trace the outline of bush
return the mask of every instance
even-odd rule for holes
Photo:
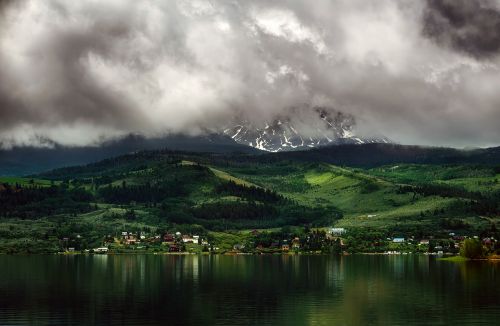
[[[460,251],[460,255],[466,258],[472,259],[476,259],[481,258],[484,256],[483,249],[481,242],[477,239],[466,239],[464,242]]]

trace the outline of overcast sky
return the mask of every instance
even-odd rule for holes
[[[293,111],[311,111],[319,105],[354,115],[357,121],[357,132],[368,135],[379,133],[399,143],[465,147],[500,145],[500,0],[403,0],[225,1],[51,0],[0,0],[0,142],[3,147],[15,145],[43,145],[47,139],[66,145],[94,144],[105,139],[131,133],[158,135],[171,132],[197,133],[220,128],[236,117],[257,123]]]

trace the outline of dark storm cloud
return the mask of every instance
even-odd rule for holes
[[[71,145],[95,143],[132,132],[150,135],[172,132],[200,133],[206,130],[218,130],[237,118],[259,123],[291,114],[302,128],[315,123],[311,117],[317,107],[331,108],[356,116],[359,133],[368,135],[380,133],[399,142],[438,145],[470,146],[499,144],[500,96],[496,87],[500,82],[497,40],[494,31],[500,4],[492,2],[463,1],[365,0],[316,0],[313,5],[308,1],[216,1],[195,0],[157,1],[114,0],[100,1],[34,0],[0,1],[0,144],[5,147],[22,144],[46,145],[51,141]]]
[[[500,50],[500,12],[492,1],[484,0],[427,0],[427,8],[424,18],[424,33],[439,43],[449,45],[456,49],[477,57],[486,57],[499,54]]]

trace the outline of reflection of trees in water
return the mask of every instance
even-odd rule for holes
[[[440,319],[443,323],[462,321],[472,322],[478,311],[483,312],[482,321],[496,321],[495,315],[485,315],[484,311],[494,311],[495,303],[499,301],[499,264],[476,262],[461,264],[446,262],[423,256],[358,256],[340,257],[287,255],[277,256],[103,255],[89,256],[0,256],[0,264],[4,267],[0,281],[0,305],[4,311],[18,311],[18,317],[42,314],[66,321],[90,323],[94,320],[122,322],[138,320],[143,324],[160,320],[172,324],[198,323],[205,324],[231,320],[235,324],[248,322],[266,324],[384,324],[422,321],[423,316]],[[450,311],[460,311],[462,320],[455,320]]]

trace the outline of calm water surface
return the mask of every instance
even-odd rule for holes
[[[250,324],[273,325],[500,325],[500,263],[482,262],[454,263],[423,256],[357,256],[339,257],[317,256],[167,256],[151,255],[123,256],[103,255],[99,256],[0,256],[0,325],[58,325],[62,324],[137,325],[161,324],[166,325],[208,325],[212,324],[229,325]]]

